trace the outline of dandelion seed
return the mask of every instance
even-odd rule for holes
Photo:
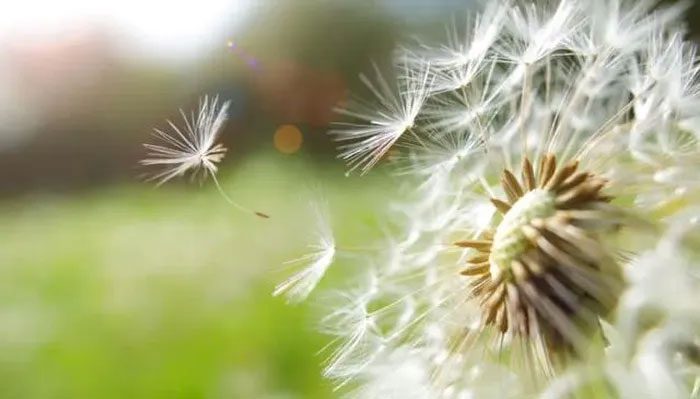
[[[454,172],[456,168],[458,171],[471,170],[477,162],[462,162],[466,161],[473,161],[472,155],[483,150],[480,146],[480,139],[473,137],[468,131],[460,131],[447,134],[436,130],[423,138],[407,143],[408,153],[402,157],[397,157],[397,161],[400,165],[398,171],[399,175],[418,176],[425,176],[427,180],[439,179]]]
[[[576,21],[577,8],[575,2],[568,0],[560,0],[552,10],[547,5],[523,4],[511,10],[510,17],[506,26],[512,33],[511,40],[503,40],[499,46],[499,50],[506,59],[525,65],[532,65],[561,47],[566,39],[571,36],[580,21]]]
[[[172,132],[167,133],[159,129],[154,129],[154,136],[164,144],[143,144],[148,150],[147,158],[139,162],[144,166],[162,166],[162,170],[152,175],[149,179],[157,181],[158,185],[165,183],[175,177],[183,175],[188,172],[192,172],[193,177],[204,177],[208,175],[214,176],[218,169],[217,165],[224,157],[227,148],[216,141],[227,118],[227,112],[230,102],[224,102],[222,106],[218,108],[218,97],[213,98],[211,102],[207,96],[200,103],[196,116],[192,114],[188,117],[183,110],[180,110],[184,123],[184,127],[180,128],[170,121],[167,122]]]
[[[147,158],[140,161],[140,165],[160,167],[160,171],[152,175],[149,179],[155,181],[160,185],[174,178],[190,173],[192,179],[211,177],[221,195],[232,205],[243,211],[252,213],[262,218],[270,218],[267,214],[251,210],[233,201],[223,190],[216,176],[218,169],[217,165],[225,156],[226,148],[221,144],[217,140],[226,121],[230,102],[226,101],[219,108],[218,97],[210,98],[206,95],[200,102],[197,112],[186,115],[184,111],[180,110],[184,125],[180,128],[168,119],[167,123],[172,131],[168,132],[158,129],[154,129],[154,137],[163,144],[143,144],[148,151]]]
[[[634,51],[645,45],[649,36],[661,26],[667,29],[672,29],[688,6],[688,2],[679,2],[673,6],[658,7],[658,1],[654,0],[594,0],[584,4],[593,26],[590,36],[599,49],[611,48],[617,51],[624,52]]]
[[[428,94],[428,86],[430,79],[429,69],[425,68],[421,71],[415,72],[404,66],[404,74],[398,83],[398,88],[394,88],[383,78],[379,69],[375,64],[376,83],[371,82],[365,75],[361,76],[362,81],[380,102],[380,108],[371,105],[358,102],[347,108],[337,110],[342,114],[364,121],[366,123],[336,123],[338,127],[330,132],[341,144],[341,153],[340,157],[348,162],[351,171],[359,168],[363,174],[370,170],[416,122],[416,118]]]
[[[403,53],[411,66],[418,71],[429,67],[436,74],[430,87],[431,93],[436,93],[459,89],[469,86],[482,70],[489,66],[487,57],[492,46],[497,39],[506,19],[507,8],[495,2],[489,4],[482,14],[468,17],[466,26],[462,29],[455,22],[447,32],[447,44],[436,47],[430,46],[424,46],[418,51],[403,48]]]
[[[287,298],[289,302],[300,302],[306,299],[323,277],[327,270],[334,261],[336,253],[336,245],[332,230],[328,222],[328,218],[325,211],[318,204],[314,209],[317,231],[317,242],[309,246],[312,251],[297,259],[292,260],[286,263],[294,265],[300,264],[303,265],[303,269],[276,286],[273,295],[276,296],[284,294]]]

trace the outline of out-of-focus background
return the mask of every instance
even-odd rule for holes
[[[161,0],[25,0],[6,3],[0,15],[0,398],[333,398],[332,386],[320,377],[325,339],[314,330],[319,310],[312,305],[289,306],[270,295],[274,283],[286,275],[282,262],[302,255],[310,238],[308,198],[320,195],[332,205],[332,219],[340,240],[351,245],[372,234],[386,184],[380,173],[364,178],[346,178],[325,131],[336,117],[331,109],[346,100],[350,91],[362,92],[357,75],[370,70],[372,61],[386,65],[397,42],[410,42],[414,35],[439,38],[450,18],[465,19],[471,1],[368,0],[364,1],[280,0],[203,0],[182,2]],[[258,219],[231,209],[210,184],[190,185],[176,182],[157,189],[142,181],[138,163],[153,127],[166,127],[166,119],[178,120],[178,109],[191,110],[205,93],[232,100],[230,119],[221,137],[229,150],[220,175],[224,189],[239,202],[271,214],[271,220]],[[343,279],[343,271],[331,273],[330,279]]]

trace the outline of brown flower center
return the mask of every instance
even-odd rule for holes
[[[610,220],[615,214],[613,206],[608,204],[611,198],[601,193],[607,183],[604,179],[591,173],[578,171],[578,162],[573,161],[557,168],[555,155],[548,154],[542,157],[536,170],[526,157],[523,161],[520,180],[509,170],[504,170],[501,183],[508,199],[491,198],[492,202],[502,215],[502,220],[495,229],[484,233],[479,239],[456,242],[457,246],[474,249],[476,253],[468,259],[468,266],[460,274],[472,277],[471,294],[478,299],[483,312],[482,326],[496,326],[503,333],[529,337],[535,336],[544,340],[549,348],[566,347],[576,349],[586,337],[585,332],[598,326],[598,317],[609,312],[615,304],[621,288],[619,267],[601,241],[601,234],[611,228]]]

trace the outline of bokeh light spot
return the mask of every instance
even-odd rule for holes
[[[280,125],[275,132],[273,140],[275,148],[280,152],[286,154],[292,154],[298,151],[301,147],[303,140],[303,136],[300,130],[295,125]]]

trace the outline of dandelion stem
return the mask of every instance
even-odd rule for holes
[[[253,210],[242,205],[234,201],[225,193],[218,180],[216,176],[212,172],[211,174],[212,178],[218,191],[223,198],[231,205],[244,212],[251,213],[261,218],[268,219],[271,217],[268,214]]]

